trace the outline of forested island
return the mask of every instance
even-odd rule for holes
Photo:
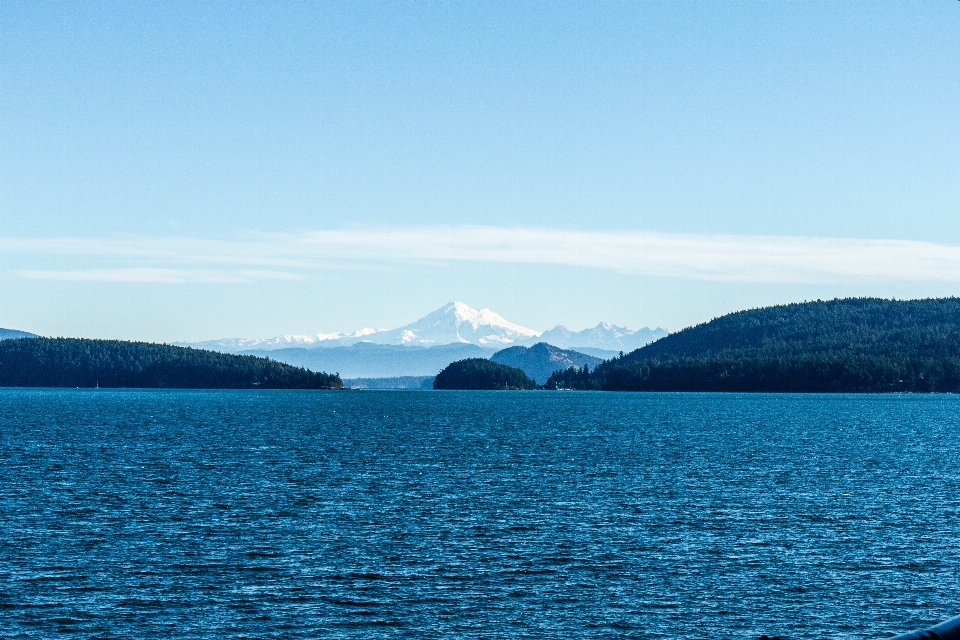
[[[340,389],[343,384],[338,374],[319,373],[259,357],[231,355],[171,345],[126,341],[36,337],[0,341],[0,386],[43,387],[96,387],[228,389]]]
[[[523,370],[501,364],[482,358],[470,358],[451,363],[436,376],[433,383],[433,388],[437,390],[525,390],[538,388],[536,383],[528,377]]]
[[[668,336],[642,348],[600,364],[592,371],[573,367],[554,373],[543,387],[621,391],[832,392],[960,392],[960,298],[903,301],[861,298],[791,304],[733,313]]]

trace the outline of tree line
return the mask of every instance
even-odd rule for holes
[[[315,372],[255,356],[241,356],[156,343],[62,338],[24,338],[0,341],[0,386],[47,387],[208,388],[227,389],[334,389],[344,387],[339,375]]]
[[[523,370],[498,363],[482,358],[469,358],[452,363],[442,370],[433,381],[433,388],[437,390],[525,390],[538,388],[536,384]]]
[[[960,298],[903,301],[861,298],[848,299],[791,304],[739,312],[672,334],[647,346],[598,365],[593,371],[574,367],[554,373],[543,387],[623,391],[864,392],[960,392]]]

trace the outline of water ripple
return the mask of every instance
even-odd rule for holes
[[[949,396],[819,396],[547,393],[4,390],[0,392],[0,636],[12,638],[76,637],[289,638],[340,637],[595,638],[815,638],[880,637],[933,623],[960,612],[960,472],[960,399]]]

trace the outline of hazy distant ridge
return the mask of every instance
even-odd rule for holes
[[[558,325],[552,329],[542,333],[533,343],[544,342],[565,349],[591,348],[614,352],[629,352],[646,345],[668,335],[667,331],[659,327],[655,329],[643,328],[636,330],[631,330],[606,323],[601,323],[596,326],[577,332],[571,331],[562,325]]]
[[[301,348],[242,352],[246,355],[255,355],[316,371],[339,372],[343,378],[388,378],[406,376],[433,376],[453,361],[468,358],[486,358],[493,354],[494,350],[470,344],[457,343],[432,347],[388,345],[382,345],[363,342],[347,347],[305,349]]]
[[[490,357],[492,361],[522,370],[533,380],[540,385],[544,384],[553,372],[571,367],[595,367],[603,361],[599,358],[594,357],[571,350],[564,350],[552,345],[541,342],[532,347],[514,346],[497,352]]]
[[[17,330],[7,329],[0,328],[0,340],[27,338],[36,338],[40,336],[35,334]]]

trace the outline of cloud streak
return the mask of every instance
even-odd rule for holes
[[[238,240],[213,240],[179,237],[147,238],[7,238],[0,241],[1,253],[93,260],[96,268],[61,271],[46,269],[20,270],[20,275],[30,278],[127,282],[246,282],[257,280],[307,277],[313,271],[349,263],[439,262],[443,263],[472,262],[564,265],[632,274],[702,280],[789,283],[883,281],[927,281],[960,282],[960,246],[916,241],[806,237],[673,234],[639,231],[607,232],[477,226],[400,229],[321,230],[296,234],[253,234]]]
[[[303,280],[302,274],[257,270],[229,270],[177,269],[135,267],[129,268],[89,269],[75,270],[22,270],[18,272],[23,277],[42,280],[114,282],[123,283],[219,283],[226,284],[249,283],[261,280]]]

